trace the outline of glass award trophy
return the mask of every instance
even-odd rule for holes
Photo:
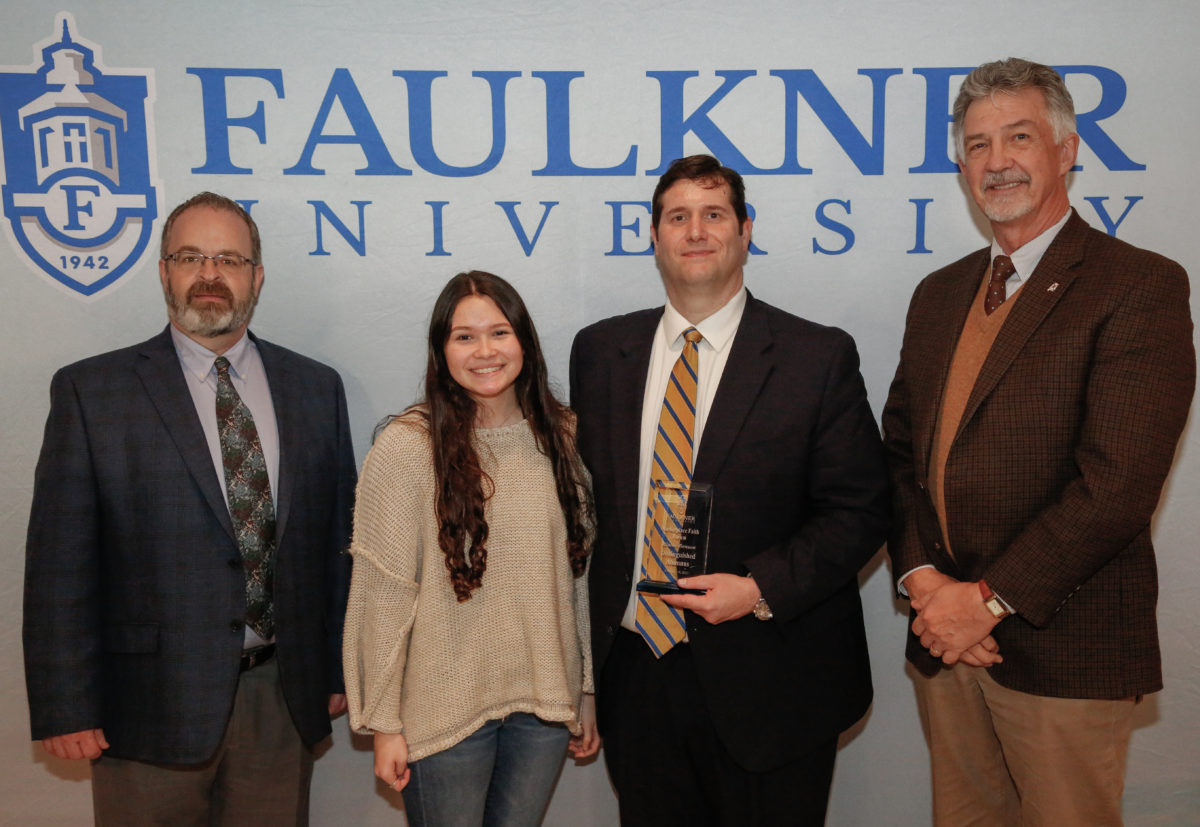
[[[707,484],[685,485],[681,483],[651,479],[651,488],[653,523],[651,529],[650,545],[655,565],[646,565],[646,576],[637,584],[637,590],[655,594],[704,593],[703,589],[684,589],[677,584],[676,579],[707,573],[707,558],[712,497],[712,486]]]

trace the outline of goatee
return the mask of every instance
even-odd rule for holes
[[[1027,184],[1032,180],[1027,173],[1017,170],[1008,170],[1003,172],[986,174],[980,184],[985,197],[981,200],[980,207],[990,222],[1001,223],[1024,217],[1034,209],[1033,199],[1026,187],[1017,187],[1012,190],[991,192],[993,187],[1014,183]],[[985,196],[992,193],[991,201]]]
[[[176,295],[168,286],[164,290],[170,318],[183,330],[190,334],[207,338],[227,334],[249,324],[259,297],[254,292],[241,302],[237,301],[227,286],[221,282],[196,282],[188,290],[183,302],[179,301]],[[192,301],[200,294],[219,297],[225,300],[225,306],[209,302],[198,305]]]

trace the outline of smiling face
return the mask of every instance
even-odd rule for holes
[[[973,102],[967,110],[963,122],[963,150],[960,167],[976,203],[992,224],[992,229],[1007,253],[1015,250],[1057,222],[1069,208],[1065,175],[1074,164],[1078,145],[1078,135],[1070,134],[1056,144],[1053,128],[1048,118],[1043,92],[1030,86],[1014,93],[998,92]]]
[[[452,316],[449,334],[444,346],[444,354],[451,377],[473,398],[479,407],[479,421],[485,427],[503,424],[519,411],[514,384],[521,372],[524,362],[522,348],[510,322],[491,298],[478,295],[468,295],[459,301]]]
[[[247,264],[233,274],[218,273],[215,262],[206,260],[198,270],[185,276],[172,261],[159,260],[160,277],[172,324],[187,335],[217,353],[222,353],[240,339],[251,320],[264,277],[263,266]],[[194,206],[177,215],[164,247],[171,254],[190,250],[207,255],[234,254],[250,259],[252,252],[250,234],[244,220],[229,211],[206,206]]]
[[[693,323],[700,321],[725,304],[743,285],[742,267],[746,258],[751,235],[751,219],[739,224],[732,204],[730,188],[723,180],[715,187],[712,180],[680,179],[662,194],[662,212],[657,226],[651,229],[656,262],[672,305]]]

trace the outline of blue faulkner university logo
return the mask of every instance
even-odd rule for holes
[[[150,73],[104,71],[96,56],[97,46],[72,36],[73,17],[60,12],[53,37],[33,48],[42,60],[26,67],[5,67],[0,73],[0,135],[3,147],[3,210],[10,236],[26,260],[44,274],[83,296],[93,296],[125,274],[143,255],[151,236],[158,203],[150,146],[150,108],[152,81]]]

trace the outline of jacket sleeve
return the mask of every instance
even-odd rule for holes
[[[331,694],[345,692],[342,665],[343,620],[346,614],[351,568],[351,562],[347,552],[351,538],[354,502],[357,473],[349,424],[347,405],[343,385],[339,376],[336,385],[336,497],[333,511],[327,576],[326,617],[331,619],[328,632],[328,661],[331,671],[328,680]]]
[[[923,483],[917,480],[913,451],[912,418],[910,391],[905,372],[905,367],[909,358],[907,336],[913,317],[918,315],[922,286],[918,285],[913,296],[906,321],[906,340],[902,345],[899,361],[882,414],[883,443],[891,486],[892,506],[892,520],[887,550],[893,562],[891,575],[897,580],[918,567],[934,564],[922,547],[916,516],[921,505],[920,499],[929,500],[923,489]]]
[[[26,544],[23,638],[32,738],[37,739],[102,727],[103,690],[101,601],[101,503],[91,458],[89,437],[78,389],[66,370],[57,372],[51,383],[51,406],[34,481],[34,493]]]
[[[816,421],[807,446],[803,492],[808,516],[783,544],[769,548],[744,561],[777,618],[786,620],[797,617],[846,587],[885,541],[889,522],[888,487],[879,434],[860,373],[857,351],[850,336],[839,331],[830,351]]]

